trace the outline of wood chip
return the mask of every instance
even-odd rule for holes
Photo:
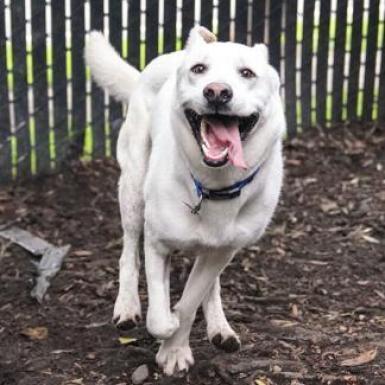
[[[341,366],[345,366],[350,367],[358,366],[366,364],[372,361],[376,358],[377,354],[377,348],[372,348],[374,349],[368,350],[366,351],[353,358],[348,359],[344,360],[340,363]]]
[[[134,371],[131,378],[134,385],[138,385],[143,383],[149,376],[149,370],[147,365],[141,365]]]
[[[48,336],[48,329],[45,327],[32,327],[24,329],[21,332],[21,334],[31,339],[32,340],[45,340]]]

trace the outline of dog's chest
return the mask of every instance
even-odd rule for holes
[[[158,238],[167,244],[172,248],[194,251],[195,248],[206,247],[211,247],[215,248],[222,247],[240,248],[255,240],[260,231],[260,225],[256,222],[250,221],[248,215],[243,215],[240,209],[238,201],[203,201],[202,206],[198,214],[192,214],[190,208],[186,206],[184,202],[176,198],[163,203],[160,210],[157,210],[156,218],[151,215],[146,220]]]

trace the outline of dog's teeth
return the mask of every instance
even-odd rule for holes
[[[207,129],[206,123],[203,121],[202,120],[201,127],[201,135],[204,145],[205,143],[206,148],[209,148],[210,146],[206,135]]]
[[[228,150],[227,146],[222,152],[220,155],[222,158],[227,155],[228,151]]]

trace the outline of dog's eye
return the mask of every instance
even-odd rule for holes
[[[256,77],[256,75],[253,71],[248,68],[244,68],[240,70],[240,72],[241,76],[248,79]]]
[[[194,65],[191,69],[192,72],[196,74],[201,74],[203,73],[207,70],[207,66],[203,64],[198,64]]]

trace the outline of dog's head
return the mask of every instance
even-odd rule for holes
[[[216,42],[214,34],[201,27],[196,27],[191,32],[185,48],[186,53],[177,73],[177,97],[178,107],[190,134],[180,133],[183,141],[191,140],[191,133],[195,140],[195,150],[190,149],[189,153],[200,151],[205,164],[210,167],[219,167],[229,163],[241,168],[247,168],[244,156],[244,148],[249,145],[250,140],[260,128],[259,122],[263,117],[264,110],[272,96],[278,94],[279,80],[277,73],[268,63],[268,54],[266,46],[262,44],[258,44],[252,47],[229,42]]]

